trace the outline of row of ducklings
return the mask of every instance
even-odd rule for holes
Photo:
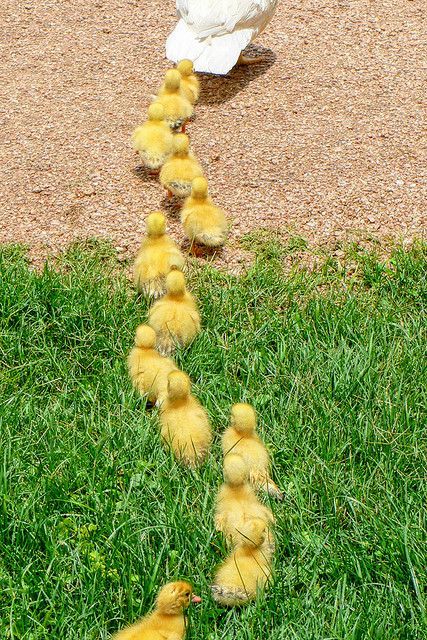
[[[251,405],[238,403],[232,407],[230,425],[223,435],[222,446],[224,457],[224,484],[219,491],[216,504],[215,525],[233,545],[231,553],[218,570],[212,589],[214,598],[224,605],[242,604],[256,595],[256,591],[267,583],[270,573],[274,542],[271,526],[274,520],[271,511],[258,500],[254,489],[260,489],[269,494],[281,499],[283,494],[271,478],[270,471],[271,465],[269,453],[256,432],[257,424],[256,413]],[[212,428],[206,411],[191,391],[191,379],[178,368],[172,359],[162,356],[156,349],[156,332],[149,325],[140,325],[136,330],[135,344],[128,357],[129,374],[135,388],[152,403],[158,404],[161,439],[180,462],[191,467],[199,466],[206,458],[212,442]]]
[[[191,61],[185,60],[179,63],[176,69],[168,70],[162,87],[154,102],[149,106],[147,122],[135,129],[132,137],[135,150],[151,173],[160,173],[160,182],[167,191],[169,197],[175,196],[180,199],[186,198],[181,214],[184,231],[191,242],[211,247],[218,247],[224,244],[228,230],[227,216],[223,210],[215,204],[209,194],[207,181],[203,174],[202,166],[190,148],[189,138],[184,132],[173,133],[180,129],[185,130],[185,124],[193,115],[193,106],[197,100],[200,92],[199,81],[194,73]]]
[[[173,177],[174,165],[187,171],[192,179],[204,176],[201,167],[189,150],[189,140],[185,137],[174,136],[173,132],[184,126],[193,113],[193,106],[198,100],[200,89],[198,79],[193,73],[192,62],[182,61],[175,70],[167,71],[164,84],[155,102],[148,109],[148,120],[133,132],[133,146],[150,172],[157,173],[171,156],[175,155],[171,173]],[[186,296],[185,280],[174,274],[167,278],[172,269],[183,270],[185,259],[175,242],[166,233],[166,217],[159,210],[147,216],[147,235],[141,245],[134,264],[134,280],[138,291],[155,298],[165,294],[162,305],[149,316],[159,332],[162,354],[171,351],[172,345],[170,339],[162,340],[169,316],[181,306],[188,312],[180,315],[180,326],[174,326],[174,338],[181,338],[183,343],[190,339],[193,332],[186,332],[190,313],[190,325],[195,324],[196,334],[200,326],[200,320],[195,303]],[[168,405],[173,414],[177,398],[185,387],[190,391],[190,379],[180,372],[172,360],[161,355],[156,349],[159,344],[155,330],[146,324],[137,328],[134,347],[128,357],[129,373],[134,387],[152,403],[163,404],[167,400],[162,414],[161,431],[163,439],[171,445],[173,441],[168,426]],[[192,587],[188,582],[176,581],[161,588],[156,600],[155,610],[137,623],[122,630],[115,635],[116,640],[177,640],[185,637],[186,629],[184,612],[191,602],[201,600],[192,594]],[[199,192],[198,205],[213,206],[207,192],[207,181],[195,183],[194,199]],[[177,444],[176,455],[193,466],[200,457],[201,449],[193,456],[181,456],[188,443],[187,439],[183,447]],[[194,239],[197,234],[192,229],[193,219],[187,210],[185,229],[187,236]],[[205,427],[203,449],[210,444],[211,432],[209,421],[203,420]],[[191,407],[197,412],[197,406],[188,392],[186,405],[191,414]]]
[[[207,412],[191,392],[191,382],[189,376],[178,368],[172,358],[161,355],[157,349],[158,339],[154,327],[147,325],[139,325],[136,331],[134,345],[128,356],[128,372],[134,388],[151,403],[159,406],[162,438],[169,444],[178,460],[195,467],[204,461],[212,440],[212,431]],[[270,458],[266,449],[256,432],[256,415],[251,405],[239,404],[232,409],[230,429],[223,436],[223,449],[224,455],[232,451],[234,455],[240,455],[249,469],[249,480],[255,486],[274,496],[281,498],[281,492],[270,476]],[[168,278],[183,274],[177,271],[169,274]]]
[[[185,130],[186,123],[194,116],[194,105],[198,100],[200,92],[200,86],[198,78],[193,72],[192,61],[184,60],[177,64],[177,69],[170,69],[166,72],[163,84],[148,111],[148,119],[143,125],[136,128],[132,136],[135,151],[138,152],[146,167],[153,172],[158,172],[166,161],[172,154],[173,150],[174,132]]]
[[[149,313],[149,325],[141,325],[137,328],[134,347],[128,357],[129,373],[135,388],[160,408],[161,438],[182,463],[194,467],[205,459],[212,441],[212,430],[206,411],[191,392],[191,381],[168,356],[175,345],[187,345],[200,330],[200,317],[194,297],[187,291],[183,269],[185,260],[177,245],[166,234],[166,218],[161,212],[154,212],[147,218],[147,236],[140,248],[134,266],[134,278],[138,290],[156,298],[163,294],[163,298],[154,303]],[[274,539],[271,527],[274,522],[272,511],[260,502],[254,489],[261,489],[281,499],[282,493],[270,477],[270,459],[266,449],[256,432],[256,413],[249,404],[237,404],[232,407],[230,427],[223,433],[224,483],[217,494],[214,525],[232,547],[230,553],[217,570],[212,586],[212,594],[215,600],[224,605],[241,605],[254,598],[259,590],[265,587],[270,578]],[[199,85],[190,61],[182,61],[175,70],[167,71],[164,84],[155,102],[149,108],[148,121],[134,132],[134,146],[150,171],[160,171],[160,180],[170,196],[187,197],[180,216],[187,236],[192,242],[213,246],[224,244],[227,231],[226,214],[209,199],[208,186],[200,165],[190,150],[188,137],[183,133],[174,135],[170,132],[183,127],[193,114],[193,106],[199,97]],[[199,601],[188,582],[179,582],[167,584],[159,591],[155,611],[136,624],[117,633],[116,640],[142,640],[147,638],[184,639],[186,631],[184,612],[192,600]]]

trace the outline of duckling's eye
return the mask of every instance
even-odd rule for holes
[[[191,596],[190,595],[190,592],[188,591],[186,591],[184,595],[187,597]]]

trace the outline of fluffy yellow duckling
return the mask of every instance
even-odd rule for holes
[[[143,292],[147,295],[155,297],[162,295],[165,291],[165,283],[166,275],[173,269],[183,269],[185,262],[183,255],[174,241],[166,233],[166,219],[162,212],[156,211],[148,215],[146,224],[147,236],[142,243],[136,257],[134,265],[134,281],[138,291]]]
[[[148,119],[143,125],[136,128],[132,135],[133,147],[139,154],[145,165],[153,172],[158,172],[167,159],[171,156],[173,149],[173,135],[168,124],[164,121],[164,107],[155,101],[148,109]]]
[[[182,92],[192,105],[196,104],[200,95],[200,84],[199,80],[194,72],[193,61],[185,59],[179,62],[176,67],[181,76],[181,90]]]
[[[135,388],[143,395],[147,395],[148,399],[151,403],[161,404],[167,396],[168,376],[170,372],[178,370],[175,364],[171,359],[162,356],[155,350],[156,342],[156,335],[154,330],[148,325],[138,325],[135,337],[135,345],[130,352],[127,359],[129,375]]]
[[[225,482],[219,490],[216,501],[215,518],[215,528],[224,534],[229,541],[235,541],[236,537],[243,528],[247,520],[253,518],[260,518],[265,522],[270,524],[274,522],[274,517],[270,509],[262,504],[258,499],[253,489],[248,482],[248,468],[241,456],[234,454],[228,454],[224,460],[223,472]],[[270,545],[275,544],[271,533]]]
[[[165,75],[164,83],[156,99],[164,108],[164,118],[171,129],[176,130],[181,128],[193,116],[193,106],[185,96],[181,88],[181,73],[176,69],[169,69]]]
[[[120,631],[114,636],[114,640],[184,640],[186,633],[186,628],[184,611],[188,608],[190,602],[201,602],[200,598],[192,594],[192,588],[189,583],[182,581],[179,581],[167,584],[159,591],[154,611],[135,624]]]
[[[156,332],[158,341],[157,343],[159,352],[166,356],[172,353],[176,344],[184,346],[190,343],[200,331],[201,325],[197,305],[193,297],[187,290],[185,284],[185,278],[181,271],[175,270],[169,273],[166,278],[166,294],[160,299],[154,303],[149,312],[149,324]]]
[[[214,204],[208,193],[208,185],[207,181],[202,175],[194,179],[192,183],[192,191],[190,197],[186,199],[181,212],[181,219],[186,235],[191,241],[211,247],[217,247],[223,245],[225,241],[228,227],[225,212]]]
[[[218,603],[228,606],[240,606],[255,598],[258,592],[265,588],[271,576],[271,554],[267,551],[264,543],[267,532],[267,526],[264,520],[256,518],[246,522],[236,541],[236,546],[231,553],[220,566],[214,578],[214,583],[211,588],[213,597]]]
[[[191,467],[195,467],[203,461],[209,449],[212,438],[211,426],[206,412],[196,398],[191,395],[191,383],[189,377],[181,371],[172,371],[168,377],[168,389],[166,399],[162,405],[160,419],[162,439],[169,444],[178,460]]]
[[[257,489],[261,489],[273,496],[281,500],[283,499],[283,493],[270,477],[270,458],[267,450],[264,444],[256,432],[257,420],[256,412],[251,405],[244,403],[238,403],[233,406],[231,410],[231,425],[224,433],[222,439],[222,447],[224,456],[231,452],[240,455],[247,465],[249,472],[249,480]]]
[[[173,194],[182,198],[187,197],[191,194],[192,181],[197,177],[203,175],[203,171],[201,166],[196,158],[190,150],[189,139],[186,134],[181,133],[176,135],[174,139],[173,155],[166,162],[163,166],[160,173],[160,181],[164,188],[168,190],[169,195]]]

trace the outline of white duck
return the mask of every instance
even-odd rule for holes
[[[278,0],[175,0],[180,20],[166,41],[166,56],[175,63],[185,58],[193,61],[195,71],[224,75],[237,63],[249,64],[258,60],[244,57],[242,53],[246,46],[262,32],[274,14]]]

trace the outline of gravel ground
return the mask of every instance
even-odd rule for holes
[[[236,242],[241,235],[258,226],[303,235],[313,246],[326,245],[336,249],[341,241],[356,237],[411,239],[426,229],[427,175],[426,77],[427,73],[427,21],[424,0],[294,0],[281,2],[274,20],[256,43],[267,59],[262,65],[234,70],[227,78],[202,76],[203,94],[190,130],[193,147],[205,168],[213,197],[234,219],[230,245],[216,259],[232,269],[241,258]],[[0,9],[2,31],[0,116],[4,141],[1,151],[1,182],[0,241],[27,242],[36,261],[63,248],[69,241],[88,236],[110,237],[124,258],[133,255],[143,234],[145,213],[164,205],[164,194],[158,182],[141,171],[128,141],[133,127],[140,123],[168,65],[164,55],[164,40],[176,21],[174,0],[144,0],[5,0]],[[170,230],[178,240],[183,238],[176,213],[170,213]]]

